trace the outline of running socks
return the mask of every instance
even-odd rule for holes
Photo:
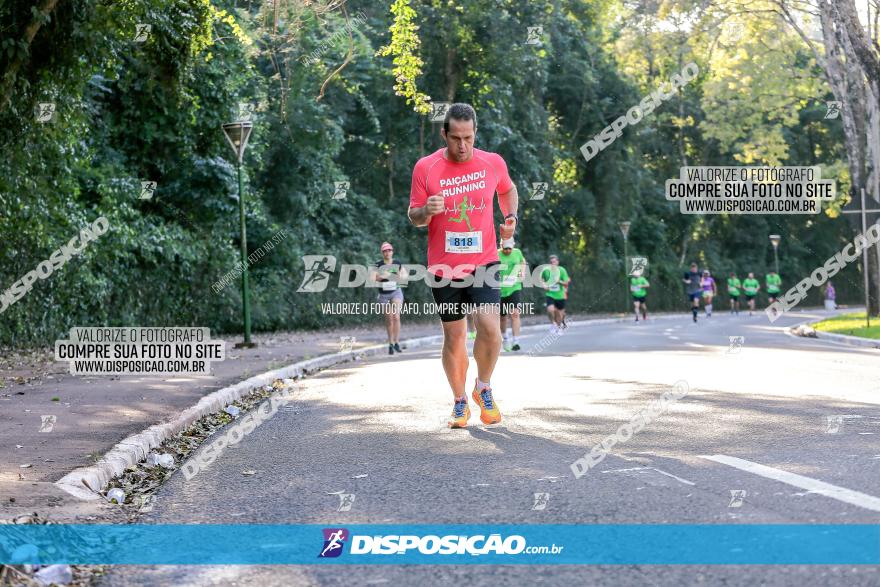
[[[478,379],[477,377],[476,382],[476,387],[477,393],[481,393],[484,389],[490,388],[490,386],[489,382],[483,382]]]

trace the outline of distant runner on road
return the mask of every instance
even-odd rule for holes
[[[742,283],[749,310],[749,315],[752,316],[755,309],[755,299],[760,288],[760,284],[755,277],[753,272],[749,272],[747,278]]]
[[[741,281],[737,277],[735,272],[731,272],[727,281],[727,287],[730,298],[730,303],[731,313],[738,315],[739,309],[739,298],[742,285]]]
[[[544,269],[541,274],[541,280],[545,291],[545,301],[549,318],[551,323],[551,333],[560,333],[566,326],[565,321],[565,310],[568,290],[568,286],[571,280],[566,269],[560,265],[558,256],[552,254],[549,258],[551,266]]]
[[[780,276],[774,272],[770,272],[765,277],[765,281],[768,298],[768,303],[776,302],[781,291],[781,287],[782,281]]]
[[[635,316],[635,321],[638,322],[640,311],[642,315],[643,320],[647,320],[647,304],[646,302],[647,290],[650,286],[650,284],[643,274],[643,270],[637,270],[630,279],[630,286]]]
[[[702,277],[698,269],[698,266],[696,262],[690,264],[690,270],[684,273],[683,281],[685,285],[686,294],[691,304],[691,308],[694,322],[697,322],[700,303],[702,296],[702,288],[701,281]]]
[[[522,283],[527,267],[526,261],[520,249],[514,247],[515,243],[513,238],[502,241],[499,251],[499,260],[501,267],[499,274],[501,302],[500,323],[504,351],[519,351],[518,337],[520,332],[520,310]],[[507,336],[507,319],[510,315],[512,334],[512,339]]]
[[[398,260],[393,258],[393,246],[385,241],[380,248],[383,259],[375,263],[376,268],[372,273],[371,280],[379,282],[380,286],[378,297],[378,302],[382,304],[389,346],[388,354],[393,355],[395,351],[401,354],[402,350],[399,345],[400,331],[400,308],[404,299],[398,280],[402,272],[402,263]]]
[[[717,294],[717,287],[714,279],[711,275],[709,270],[704,270],[702,274],[701,283],[703,299],[704,299],[706,318],[711,317],[713,308],[713,299]]]
[[[481,411],[480,419],[485,425],[502,421],[500,411],[494,399],[490,380],[501,349],[500,315],[500,294],[495,275],[486,277],[485,272],[498,270],[497,240],[494,221],[494,195],[498,192],[498,204],[505,218],[500,230],[502,240],[512,238],[517,226],[518,197],[516,188],[509,176],[506,163],[500,155],[474,148],[478,116],[469,104],[456,103],[448,108],[441,133],[446,146],[419,160],[413,170],[408,218],[416,227],[428,226],[428,282],[439,311],[443,329],[442,365],[454,396],[452,416],[448,424],[451,428],[465,428],[468,423],[470,411],[465,390],[469,360],[466,346],[467,330],[465,315],[474,307],[476,334],[473,351],[478,373],[471,396]],[[464,286],[465,278],[472,276],[471,284]]]

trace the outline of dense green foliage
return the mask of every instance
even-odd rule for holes
[[[211,286],[236,266],[239,245],[236,168],[220,127],[238,116],[240,102],[256,104],[255,130],[245,157],[248,248],[253,252],[281,229],[288,236],[251,267],[254,327],[258,330],[316,327],[339,323],[343,317],[321,315],[321,301],[373,301],[374,291],[329,289],[323,294],[296,294],[303,275],[302,254],[333,254],[344,264],[376,261],[380,242],[391,239],[404,262],[424,262],[425,233],[406,221],[411,169],[418,158],[440,147],[439,128],[421,112],[421,99],[471,102],[479,114],[478,148],[502,153],[521,195],[519,245],[534,265],[556,251],[572,274],[571,307],[576,311],[623,310],[627,296],[619,221],[632,220],[628,253],[648,257],[652,310],[685,308],[679,273],[694,258],[720,276],[733,269],[764,274],[774,261],[767,234],[781,233],[780,266],[786,289],[840,248],[851,233],[844,221],[828,216],[686,216],[663,198],[663,185],[683,165],[738,165],[746,152],[750,161],[842,168],[841,129],[823,118],[827,88],[790,106],[785,116],[748,114],[748,128],[735,127],[748,102],[717,85],[718,57],[693,33],[650,31],[624,4],[610,1],[400,0],[385,3],[350,2],[343,10],[318,4],[280,3],[278,14],[267,4],[202,0],[69,0],[58,4],[29,45],[23,35],[36,13],[24,1],[0,6],[0,67],[12,93],[0,116],[5,133],[0,175],[0,292],[7,288],[103,214],[112,228],[0,315],[0,344],[50,343],[75,325],[199,325],[230,333],[240,328],[240,292],[234,284],[215,294]],[[701,76],[588,163],[577,148],[693,59],[701,65]],[[780,75],[775,90],[781,95],[803,92],[803,78],[821,78],[806,50],[781,42],[768,49],[788,56],[777,62],[799,74],[793,82]],[[835,279],[839,301],[858,300],[861,282],[854,266]],[[34,108],[47,101],[57,104],[53,122],[37,122]],[[529,187],[540,180],[551,184],[545,200],[529,201]],[[542,26],[541,45],[525,44],[527,27]],[[332,199],[335,180],[352,182],[345,199]],[[139,199],[143,180],[158,182],[152,200]],[[410,300],[428,301],[428,290],[419,284],[406,292]],[[722,73],[729,77],[751,62],[733,60]],[[134,40],[138,22],[152,25],[145,41]],[[718,126],[728,104],[728,128]]]

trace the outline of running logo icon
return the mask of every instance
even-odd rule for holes
[[[247,103],[243,102],[238,104],[238,120],[243,121],[249,121],[253,120],[256,108],[254,103]]]
[[[540,37],[543,35],[543,26],[535,26],[533,27],[527,27],[527,38],[524,44],[539,46],[542,44]]]
[[[305,269],[305,275],[303,280],[296,293],[314,293],[323,292],[326,288],[329,282],[329,277],[335,269],[336,263],[336,258],[331,255],[306,255],[302,257]]]
[[[729,354],[735,354],[739,353],[744,343],[744,336],[729,336],[729,348],[727,352]]]
[[[827,421],[826,430],[825,432],[828,434],[835,434],[840,432],[844,419],[842,415],[830,415],[826,417]]]
[[[48,433],[53,431],[57,418],[55,415],[41,415],[41,425],[39,431],[41,433]]]
[[[745,490],[730,490],[731,498],[728,507],[731,508],[738,508],[742,506],[747,493]]]
[[[157,182],[153,181],[141,181],[141,190],[140,194],[139,199],[144,200],[151,200],[157,187]]]
[[[430,120],[432,123],[437,122],[444,122],[447,112],[451,104],[447,102],[431,102],[431,107]]]
[[[340,502],[337,511],[350,511],[353,505],[355,498],[355,494],[340,493],[338,494]]]
[[[545,510],[548,504],[550,495],[547,493],[534,493],[534,501],[533,505],[531,509],[536,511]]]
[[[46,103],[39,103],[36,109],[36,121],[42,123],[49,122],[53,120],[56,110],[56,104],[52,102]]]
[[[640,276],[644,272],[647,267],[648,259],[644,257],[630,257],[631,268],[628,275],[633,276]]]
[[[532,189],[530,197],[530,200],[543,200],[546,194],[548,187],[548,182],[532,182]]]
[[[344,545],[349,536],[348,530],[343,528],[326,528],[321,530],[324,538],[322,549],[317,558],[334,558],[338,557],[342,554]]]
[[[346,198],[347,191],[350,189],[350,181],[335,181],[334,184],[334,191],[332,199],[337,200],[341,200]]]
[[[142,43],[146,41],[151,31],[151,24],[136,24],[136,28],[135,35],[133,41],[138,43]]]
[[[826,104],[826,113],[823,119],[836,119],[840,116],[841,101],[828,101]]]

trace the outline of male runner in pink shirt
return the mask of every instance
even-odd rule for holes
[[[494,196],[497,190],[499,205],[506,221],[500,227],[501,239],[512,238],[517,225],[518,195],[501,156],[474,148],[477,125],[476,113],[469,104],[456,103],[448,109],[441,134],[447,146],[419,160],[414,167],[408,216],[415,226],[428,226],[428,280],[436,304],[442,305],[439,312],[444,334],[442,364],[455,399],[449,427],[466,428],[470,414],[465,388],[469,361],[466,346],[467,331],[464,305],[480,306],[474,316],[477,333],[473,351],[478,373],[472,396],[481,410],[481,421],[486,424],[501,422],[501,415],[493,396],[489,382],[501,349],[497,240],[494,222]]]

